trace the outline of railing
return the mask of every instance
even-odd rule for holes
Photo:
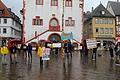
[[[47,30],[39,34],[27,41],[24,43],[27,43],[35,39],[45,33],[49,31],[50,30]]]
[[[80,42],[75,39],[72,39],[75,41],[80,44]]]

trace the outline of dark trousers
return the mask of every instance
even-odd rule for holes
[[[92,55],[92,59],[96,59],[96,53],[93,53]]]
[[[44,64],[43,63],[42,57],[40,57],[40,65]]]
[[[110,52],[111,59],[113,56],[114,58],[113,52]]]
[[[32,60],[32,53],[30,50],[28,53],[28,58],[30,58],[30,56]]]

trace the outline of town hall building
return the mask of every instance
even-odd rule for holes
[[[52,41],[55,40],[59,42],[61,41],[61,37],[64,32],[65,35],[70,34],[74,35],[72,41],[76,43],[80,43],[82,39],[82,19],[83,1],[81,0],[23,0],[23,26],[24,24],[23,28],[24,34],[23,34],[25,42],[26,43],[34,42],[38,42],[40,40],[48,40]]]

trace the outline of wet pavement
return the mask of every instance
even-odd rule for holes
[[[79,53],[80,52],[74,52],[72,58],[65,59],[65,61],[63,61],[63,58],[61,56],[51,55],[50,60],[48,65],[45,61],[42,67],[41,65],[40,65],[38,56],[34,53],[33,52],[33,57],[32,64],[29,60],[23,59],[23,57],[22,56],[18,56],[18,63],[16,64],[10,64],[8,61],[8,65],[2,65],[0,59],[0,80],[120,80],[120,66],[116,66],[115,64],[115,60],[111,60],[109,54],[109,52],[99,51],[97,52],[104,54],[100,57],[99,58],[98,56],[96,61],[93,61],[91,58],[91,54],[90,52],[88,57],[81,57]]]

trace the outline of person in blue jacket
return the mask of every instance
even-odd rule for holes
[[[32,61],[32,47],[30,43],[29,43],[27,47],[28,55],[28,59],[31,59]]]

